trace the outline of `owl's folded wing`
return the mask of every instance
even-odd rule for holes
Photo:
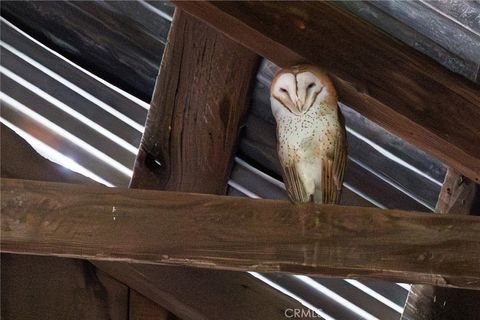
[[[305,187],[302,181],[299,176],[294,164],[292,162],[291,166],[282,167],[283,169],[286,188],[289,198],[294,202],[310,202],[310,195],[306,193]]]
[[[333,156],[332,159],[328,157],[322,160],[322,181],[321,179],[322,187],[321,186],[322,193],[322,202],[326,204],[338,204],[340,200],[344,173],[347,157],[347,147],[345,138],[346,134],[344,130],[340,130],[338,136],[335,140]]]

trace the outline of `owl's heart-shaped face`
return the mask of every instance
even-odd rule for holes
[[[304,64],[290,67],[279,70],[272,81],[270,93],[272,111],[275,117],[281,115],[300,116],[308,112],[315,106],[325,106],[330,109],[337,110],[337,98],[336,91],[330,78],[325,71],[313,65]]]
[[[300,115],[307,112],[314,104],[317,100],[321,100],[321,96],[324,92],[325,86],[322,82],[316,75],[309,71],[303,71],[305,72],[292,73],[288,72],[280,74],[274,81],[272,84],[271,93],[272,103],[278,102],[283,107],[287,109],[292,113],[296,115]]]

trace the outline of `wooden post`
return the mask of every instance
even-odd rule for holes
[[[408,296],[404,311],[402,317],[405,320],[437,320],[460,319],[477,319],[480,315],[480,290],[475,290],[455,289],[438,287],[426,285],[413,285]],[[480,201],[479,187],[475,183],[461,175],[453,169],[449,169],[440,193],[436,209],[436,212],[443,214],[447,213],[464,214],[471,214],[476,202]]]
[[[232,41],[203,23],[180,11],[176,11],[169,36],[168,44],[165,51],[151,104],[139,153],[135,165],[131,186],[135,188],[170,190],[216,194],[225,194],[239,132],[247,111],[250,94],[250,87],[258,66],[259,57],[244,47]]]

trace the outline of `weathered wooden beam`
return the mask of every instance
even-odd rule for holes
[[[340,100],[407,141],[421,148],[476,182],[480,180],[480,146],[478,142],[480,115],[480,86],[450,72],[426,56],[391,38],[386,34],[337,7],[333,2],[258,2],[254,1],[216,2],[177,1],[177,6],[208,23],[240,43],[281,66],[286,66],[307,61],[325,68],[335,75],[335,84],[340,96]]]
[[[480,291],[473,290],[446,288],[427,285],[412,285],[402,316],[403,320],[437,320],[460,319],[476,319],[480,314],[480,306],[477,301],[480,301]],[[470,214],[476,202],[480,200],[480,194],[478,185],[464,177],[454,170],[450,169],[447,173],[437,204],[436,211],[442,214],[450,213],[459,214]]]
[[[90,262],[74,259],[60,259],[53,257],[39,257],[2,254],[1,262],[2,292],[9,292],[2,297],[2,316],[9,318],[37,318],[40,313],[47,319],[62,319],[75,317],[69,308],[59,308],[57,302],[61,300],[66,307],[76,305],[78,319],[128,319],[128,311],[134,310],[136,303],[143,311],[142,297],[137,295],[135,301],[129,300],[129,293],[130,289],[112,275],[92,266]],[[13,131],[0,123],[1,134],[0,173],[1,178],[10,178],[65,182],[90,185],[97,185],[96,182],[48,160],[40,155],[22,138]],[[26,296],[26,291],[30,291],[28,295],[31,299],[27,300],[18,298]],[[158,305],[151,308],[160,312],[162,308]],[[19,159],[28,159],[28,161],[19,161]],[[28,288],[23,284],[29,282]],[[163,309],[166,314],[172,315]]]
[[[212,28],[184,13],[177,12],[174,18],[168,44],[164,54],[144,132],[130,187],[222,194],[226,193],[226,188],[241,125],[247,112],[250,86],[258,66],[259,56],[227,38]]]
[[[368,277],[413,283],[421,283],[455,287],[480,288],[480,218],[471,216],[437,215],[414,212],[371,208],[292,204],[286,201],[254,200],[244,198],[144,190],[135,190],[20,180],[3,179],[1,183],[2,209],[1,251],[13,253],[62,256],[96,260],[121,261],[141,263],[168,264],[242,271],[284,272],[340,277]]]

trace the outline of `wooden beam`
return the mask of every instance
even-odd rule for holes
[[[439,287],[427,285],[413,285],[411,289],[402,315],[402,319],[407,320],[437,320],[460,319],[476,319],[480,314],[480,306],[477,301],[480,301],[480,291],[476,290],[456,289]],[[447,174],[439,198],[437,205],[436,212],[443,214],[451,213],[458,214],[467,214],[471,213],[476,201],[480,200],[480,194],[478,185],[464,177],[454,170],[450,169]]]
[[[441,189],[435,211],[438,213],[445,214],[451,213],[456,214],[474,214],[473,210],[479,194],[479,185],[461,175],[453,169],[449,169],[448,171]]]
[[[412,283],[422,283],[457,287],[480,288],[480,217],[441,215],[371,208],[292,204],[286,201],[260,200],[232,197],[100,187],[9,179],[3,179],[1,183],[2,209],[1,251],[13,253],[62,256],[96,260],[124,261],[140,263],[169,264],[242,271],[285,272],[340,277],[370,277]]]
[[[252,1],[216,2],[177,1],[177,6],[208,23],[240,43],[281,66],[287,66],[306,61],[319,65],[333,73],[336,87],[343,102],[402,138],[426,151],[473,180],[480,181],[480,146],[478,142],[480,115],[480,86],[469,81],[445,69],[428,57],[393,39],[374,27],[362,21],[336,6],[334,2],[260,2]]]

